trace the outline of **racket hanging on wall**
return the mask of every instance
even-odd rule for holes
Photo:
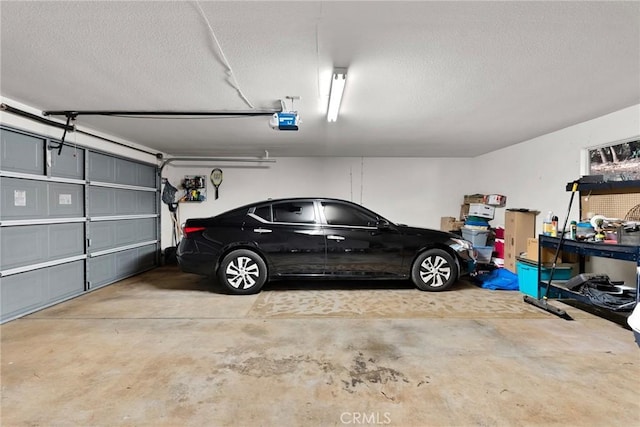
[[[217,200],[219,197],[218,189],[221,184],[223,180],[223,173],[221,169],[217,168],[216,168],[214,169],[213,169],[210,175],[210,179],[214,187],[215,191],[215,199]]]

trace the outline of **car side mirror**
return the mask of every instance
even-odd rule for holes
[[[376,227],[381,230],[388,229],[390,228],[390,222],[385,219],[381,219],[376,222]]]

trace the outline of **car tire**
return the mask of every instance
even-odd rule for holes
[[[263,259],[256,253],[250,250],[240,249],[231,252],[224,257],[218,269],[218,279],[221,286],[230,293],[235,294],[253,294],[259,292],[267,279],[267,268]]]
[[[443,291],[451,287],[456,281],[458,277],[458,267],[452,255],[441,249],[430,249],[418,255],[413,264],[411,272],[411,278],[418,289],[425,291]]]

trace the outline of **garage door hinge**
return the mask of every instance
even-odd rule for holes
[[[89,238],[87,238],[87,246],[90,247],[91,245],[91,239]]]

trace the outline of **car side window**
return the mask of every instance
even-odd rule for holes
[[[338,203],[326,202],[322,202],[323,212],[328,225],[365,226],[375,226],[377,218],[364,211],[358,209],[354,207]]]
[[[256,207],[254,211],[254,215],[258,216],[266,221],[270,222],[272,221],[271,210],[271,206],[269,205],[265,205],[267,206]]]
[[[276,222],[299,223],[315,223],[315,216],[313,202],[285,202],[283,203],[279,203],[273,204],[273,221]]]

